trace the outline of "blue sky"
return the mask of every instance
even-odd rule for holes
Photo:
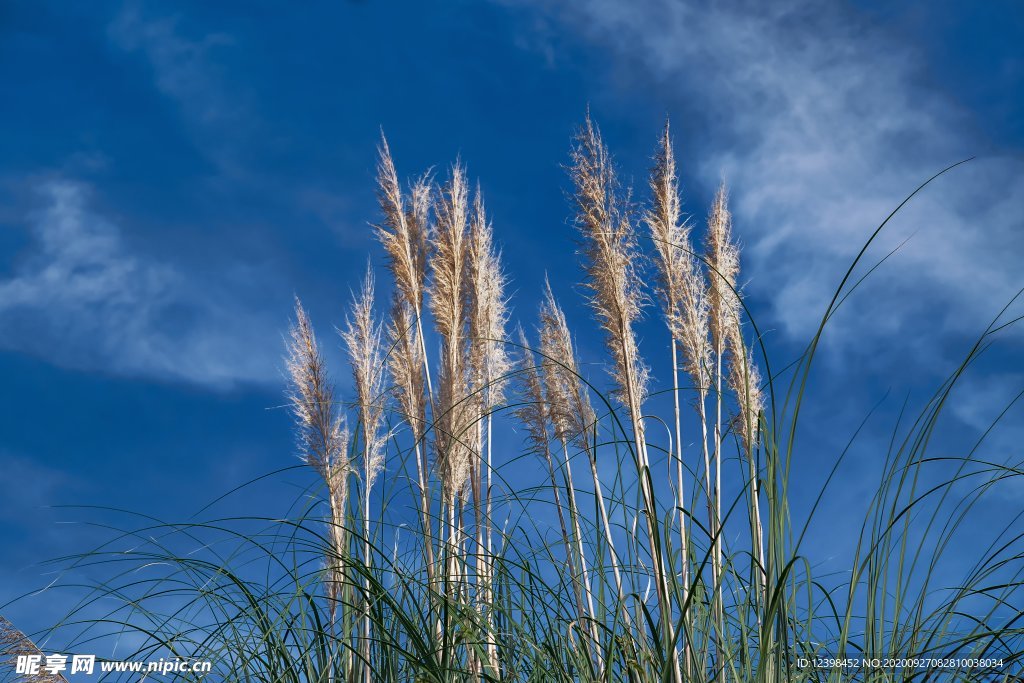
[[[808,476],[820,475],[861,417],[890,389],[896,398],[883,405],[877,436],[868,436],[835,500],[836,510],[870,492],[875,443],[884,440],[903,395],[923,398],[968,350],[970,341],[1024,282],[1024,155],[1024,14],[1014,2],[717,3],[713,4],[572,0],[555,9],[542,2],[309,3],[286,12],[276,3],[6,3],[0,11],[0,128],[0,351],[0,604],[47,582],[39,561],[78,549],[93,532],[73,523],[88,514],[51,505],[104,505],[181,519],[235,485],[297,461],[282,398],[282,342],[294,293],[303,298],[327,339],[366,263],[384,264],[367,223],[377,218],[373,181],[376,143],[385,130],[402,174],[445,169],[458,155],[482,184],[513,284],[515,317],[531,324],[545,271],[568,306],[586,361],[602,358],[580,299],[564,170],[570,135],[589,104],[627,178],[640,188],[664,116],[672,117],[687,209],[700,224],[718,181],[729,182],[748,297],[773,352],[786,361],[805,343],[842,271],[874,227],[919,183],[951,162],[977,157],[938,181],[897,217],[872,254],[877,258],[909,239],[843,308],[827,338],[813,389],[819,394],[800,455]],[[954,410],[950,444],[987,425],[1024,382],[1024,337],[1011,329],[972,375]],[[267,515],[290,504],[295,491],[282,482],[270,495],[239,497],[233,509]],[[59,607],[44,594],[3,610],[33,627],[44,626]],[[1005,456],[1024,435],[1019,407],[989,445]],[[660,323],[652,310],[642,336],[657,375],[663,356]],[[329,350],[341,379],[340,351]]]

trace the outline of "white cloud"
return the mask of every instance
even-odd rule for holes
[[[247,93],[239,80],[228,78],[221,64],[219,52],[230,49],[235,45],[233,37],[221,32],[208,32],[193,36],[183,28],[181,19],[174,15],[151,16],[140,3],[127,2],[108,27],[108,38],[113,46],[127,54],[139,56],[152,74],[154,88],[173,104],[189,137],[206,159],[216,167],[219,175],[213,180],[232,181],[251,179],[252,171],[240,157],[252,139],[259,135],[259,123]]]
[[[701,139],[677,138],[684,162],[696,163],[699,177],[711,188],[724,176],[731,187],[736,228],[746,245],[744,259],[751,292],[770,305],[771,323],[792,337],[804,340],[812,331],[842,273],[869,234],[909,192],[943,166],[988,149],[974,131],[975,121],[938,90],[926,85],[919,54],[842,5],[803,2],[623,3],[607,0],[584,0],[569,4],[561,23],[618,56],[619,67],[633,74],[629,84],[646,83],[653,99],[692,117],[676,127],[701,132]],[[828,342],[849,351],[877,348],[862,342],[875,334],[877,341],[897,333],[912,345],[923,339],[920,322],[951,332],[977,333],[1022,284],[1017,257],[1024,252],[1024,215],[1018,210],[1024,194],[1024,162],[1011,150],[985,156],[953,171],[913,200],[895,219],[872,254],[876,259],[907,237],[913,237],[895,258],[869,279],[867,292],[849,301]],[[690,205],[700,219],[704,210]]]
[[[174,265],[128,250],[116,225],[88,209],[88,187],[73,181],[47,181],[37,188],[42,204],[29,221],[32,243],[20,256],[12,276],[0,280],[0,348],[34,354],[60,365],[124,375],[137,375],[220,386],[241,382],[278,380],[280,321],[267,317],[274,313],[247,308],[232,282],[260,283],[266,276],[235,265],[224,277],[213,280],[177,269]]]

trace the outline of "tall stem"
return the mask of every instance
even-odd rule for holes
[[[370,640],[371,623],[370,610],[370,581],[369,574],[372,563],[371,554],[370,531],[370,488],[369,484],[371,475],[370,460],[369,437],[366,437],[367,444],[364,450],[365,476],[363,522],[364,544],[364,570],[367,574],[364,578],[365,603],[364,608],[362,653],[364,658],[363,677],[364,683],[372,683],[372,674],[370,660],[371,653]]]
[[[625,359],[624,368],[625,372],[624,383],[626,387],[633,428],[640,485],[644,501],[646,522],[651,556],[656,582],[659,611],[666,642],[672,642],[674,627],[672,623],[671,604],[663,564],[663,559],[657,533],[657,512],[655,500],[650,480],[650,468],[639,402],[634,390],[635,384],[635,372],[632,359],[629,354],[623,354]],[[674,683],[682,683],[677,651],[673,646],[672,651]]]
[[[713,531],[715,535],[713,563],[715,582],[715,597],[714,601],[717,626],[716,631],[716,657],[717,679],[723,682],[725,668],[723,655],[724,631],[724,612],[722,586],[721,511],[721,431],[722,409],[722,358],[723,346],[720,337],[716,342],[716,417],[714,439],[715,486],[714,490],[715,510]]]
[[[682,450],[681,415],[679,395],[677,345],[674,337],[671,341],[673,390],[675,427],[675,453],[677,469],[677,493],[678,497],[677,506],[679,512],[681,573],[682,587],[682,604],[686,606],[689,589],[689,557],[686,524],[684,484],[684,468]],[[684,647],[684,665],[687,677],[691,676],[689,642],[685,642]]]
[[[493,512],[492,503],[491,477],[492,457],[492,417],[489,412],[487,416],[486,432],[487,440],[486,444],[485,487],[486,512],[485,517],[485,558],[486,574],[485,595],[488,612],[487,622],[489,636],[487,646],[490,663],[496,672],[498,671],[497,643],[494,631],[493,614],[493,599],[494,595],[493,586],[494,567],[492,543],[492,516]]]
[[[428,585],[433,586],[435,571],[435,564],[430,507],[431,499],[429,485],[429,472],[426,454],[421,446],[417,442],[417,460],[418,474],[421,496],[421,511],[423,518],[424,541],[428,580]],[[425,344],[422,321],[422,307],[417,305],[414,310],[416,318],[418,342],[420,346],[424,375],[427,387],[427,395],[431,410],[431,419],[435,416],[433,401],[433,392],[430,374],[429,362]]]
[[[575,553],[563,512],[557,479],[555,473],[555,468],[549,447],[545,445],[544,452],[549,471],[550,479],[561,532],[566,555],[566,562],[570,570],[570,578],[576,600],[578,618],[583,619],[587,615],[580,581],[576,573]]]
[[[603,496],[603,491],[596,463],[596,454],[588,454],[593,480],[595,496],[609,552],[618,599],[626,625],[632,628],[632,622],[625,604],[625,596],[622,579],[608,515]]]
[[[704,463],[705,483],[705,497],[707,502],[708,528],[713,536],[715,527],[713,500],[711,484],[711,463],[708,442],[707,413],[706,407],[707,391],[704,387],[699,387],[698,407],[699,419],[701,424],[702,440],[702,451]],[[712,590],[717,592],[718,580],[717,567],[712,557]],[[716,648],[718,640],[716,623]],[[714,599],[712,599],[712,610],[714,610]],[[709,552],[713,551],[709,547]]]
[[[563,437],[562,444],[564,459],[564,475],[567,492],[570,515],[572,522],[580,565],[584,594],[586,601],[590,622],[589,627],[594,643],[598,668],[599,672],[603,667],[599,645],[600,641],[596,623],[596,615],[583,542],[582,532],[575,495],[575,491],[567,442]]]

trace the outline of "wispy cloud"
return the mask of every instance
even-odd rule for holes
[[[844,328],[828,340],[852,352],[878,347],[864,344],[867,336],[898,334],[911,345],[923,339],[918,323],[926,318],[933,328],[956,333],[978,331],[1022,283],[1014,254],[1024,253],[1024,217],[1018,209],[1024,190],[1024,161],[1012,150],[993,150],[977,133],[971,115],[928,82],[919,54],[842,4],[802,2],[647,3],[626,4],[608,0],[581,0],[560,11],[561,25],[617,55],[618,68],[628,71],[630,85],[643,84],[654,99],[685,117],[676,123],[691,132],[677,140],[703,183],[712,188],[723,176],[731,186],[737,229],[745,241],[746,272],[753,293],[769,303],[773,324],[796,339],[808,336],[843,271],[874,227],[919,183],[948,164],[976,154],[981,157],[938,181],[899,215],[873,253],[875,260],[908,237],[912,238],[891,263],[872,276],[866,294],[851,300],[834,324]],[[704,212],[690,204],[700,221]]]
[[[0,348],[34,354],[58,365],[122,375],[138,375],[218,386],[279,379],[279,322],[273,310],[246,307],[238,288],[246,283],[266,282],[267,276],[240,265],[226,265],[222,277],[212,278],[182,270],[171,263],[130,250],[116,225],[89,209],[89,186],[66,180],[50,180],[37,187],[40,206],[29,218],[31,241],[10,277],[0,280]]]
[[[152,73],[153,85],[176,109],[185,130],[201,152],[216,168],[221,180],[237,180],[247,178],[251,172],[240,159],[240,150],[257,135],[259,122],[244,86],[245,79],[231,79],[222,66],[223,52],[235,46],[234,38],[227,33],[204,31],[194,35],[182,27],[182,20],[178,15],[152,14],[139,2],[127,2],[108,26],[108,39],[115,48],[129,55],[140,57]]]

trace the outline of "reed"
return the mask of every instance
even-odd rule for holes
[[[953,588],[937,568],[975,530],[965,521],[1001,488],[1020,486],[1024,463],[982,452],[992,425],[966,455],[931,451],[956,390],[981,355],[1016,323],[1001,312],[914,419],[899,417],[847,572],[823,575],[807,550],[806,531],[855,441],[837,456],[809,511],[796,519],[790,492],[815,486],[792,462],[808,379],[823,331],[836,309],[856,288],[864,251],[851,264],[804,353],[778,373],[739,288],[740,253],[723,184],[715,196],[705,226],[692,226],[685,217],[670,128],[662,129],[640,214],[634,212],[600,132],[588,116],[573,141],[568,171],[584,273],[584,302],[593,312],[606,349],[585,362],[551,284],[543,284],[536,344],[521,329],[510,343],[508,277],[480,191],[472,199],[464,168],[457,162],[440,188],[427,174],[403,186],[385,139],[381,143],[377,183],[383,220],[375,227],[394,286],[386,326],[376,319],[372,269],[351,304],[341,337],[353,374],[340,401],[308,315],[298,300],[287,346],[288,400],[304,465],[318,480],[286,518],[216,519],[134,529],[75,562],[73,570],[113,573],[76,605],[57,630],[74,632],[69,647],[100,641],[113,625],[139,645],[133,659],[165,654],[214,660],[213,680],[305,682],[611,681],[862,682],[934,680],[937,670],[883,665],[866,670],[818,669],[799,663],[817,656],[997,659],[1001,664],[941,669],[942,680],[972,683],[1014,680],[1024,659],[1024,626],[1015,608],[1024,597],[1024,511],[992,523],[992,538]],[[640,354],[639,326],[643,306],[655,295],[665,324],[656,337],[669,343],[671,374],[659,383]],[[0,617],[0,644],[5,654],[35,646]],[[642,276],[648,257],[657,276],[651,288]],[[737,469],[722,467],[735,445]]]
[[[424,296],[427,285],[427,266],[430,254],[429,223],[433,193],[429,174],[420,177],[412,184],[408,199],[404,194],[386,138],[382,137],[379,152],[377,182],[378,196],[383,222],[374,228],[388,258],[388,268],[395,285],[391,317],[387,333],[393,351],[388,357],[398,397],[413,434],[422,533],[426,534],[423,546],[427,574],[433,580],[435,563],[432,536],[430,474],[424,441],[427,425],[427,404],[433,402],[433,391],[423,331]]]
[[[296,432],[300,450],[306,463],[318,473],[326,485],[330,514],[330,533],[331,543],[325,559],[327,573],[324,584],[330,610],[331,625],[335,622],[341,587],[345,582],[344,558],[347,554],[345,534],[349,487],[348,479],[354,468],[349,451],[350,435],[344,416],[335,401],[334,390],[322,353],[310,320],[300,301],[295,299],[295,321],[291,328],[286,364],[290,380],[289,401],[296,425]]]
[[[363,561],[367,567],[372,566],[371,505],[373,486],[384,467],[384,451],[387,435],[383,432],[385,369],[381,340],[382,331],[374,316],[374,282],[372,270],[368,267],[361,291],[353,300],[347,324],[341,335],[349,356],[356,399],[356,411],[362,437],[362,480]],[[364,578],[365,601],[362,638],[364,666],[363,681],[369,683],[372,679],[371,647],[372,627],[369,576]]]
[[[576,223],[581,235],[590,300],[606,339],[606,345],[613,360],[613,374],[617,388],[616,396],[629,413],[633,433],[634,459],[639,480],[663,637],[669,642],[674,642],[672,610],[658,530],[659,515],[655,502],[643,418],[643,404],[646,397],[648,370],[640,358],[634,327],[641,311],[642,296],[636,271],[637,241],[634,225],[623,199],[609,152],[589,115],[578,132],[572,152],[569,172],[575,187]],[[678,658],[673,649],[673,681],[680,681]]]
[[[493,552],[491,521],[493,514],[492,481],[492,458],[493,448],[492,413],[502,401],[508,374],[511,368],[505,335],[508,314],[505,295],[506,278],[501,266],[500,256],[494,244],[492,227],[487,218],[481,192],[477,187],[469,229],[468,268],[468,282],[470,306],[468,329],[470,343],[469,362],[472,390],[479,413],[476,423],[476,443],[485,445],[485,450],[475,460],[472,474],[477,533],[477,562],[483,606],[492,605],[491,570],[489,559]],[[489,627],[487,639],[488,662],[497,662],[497,645]]]

